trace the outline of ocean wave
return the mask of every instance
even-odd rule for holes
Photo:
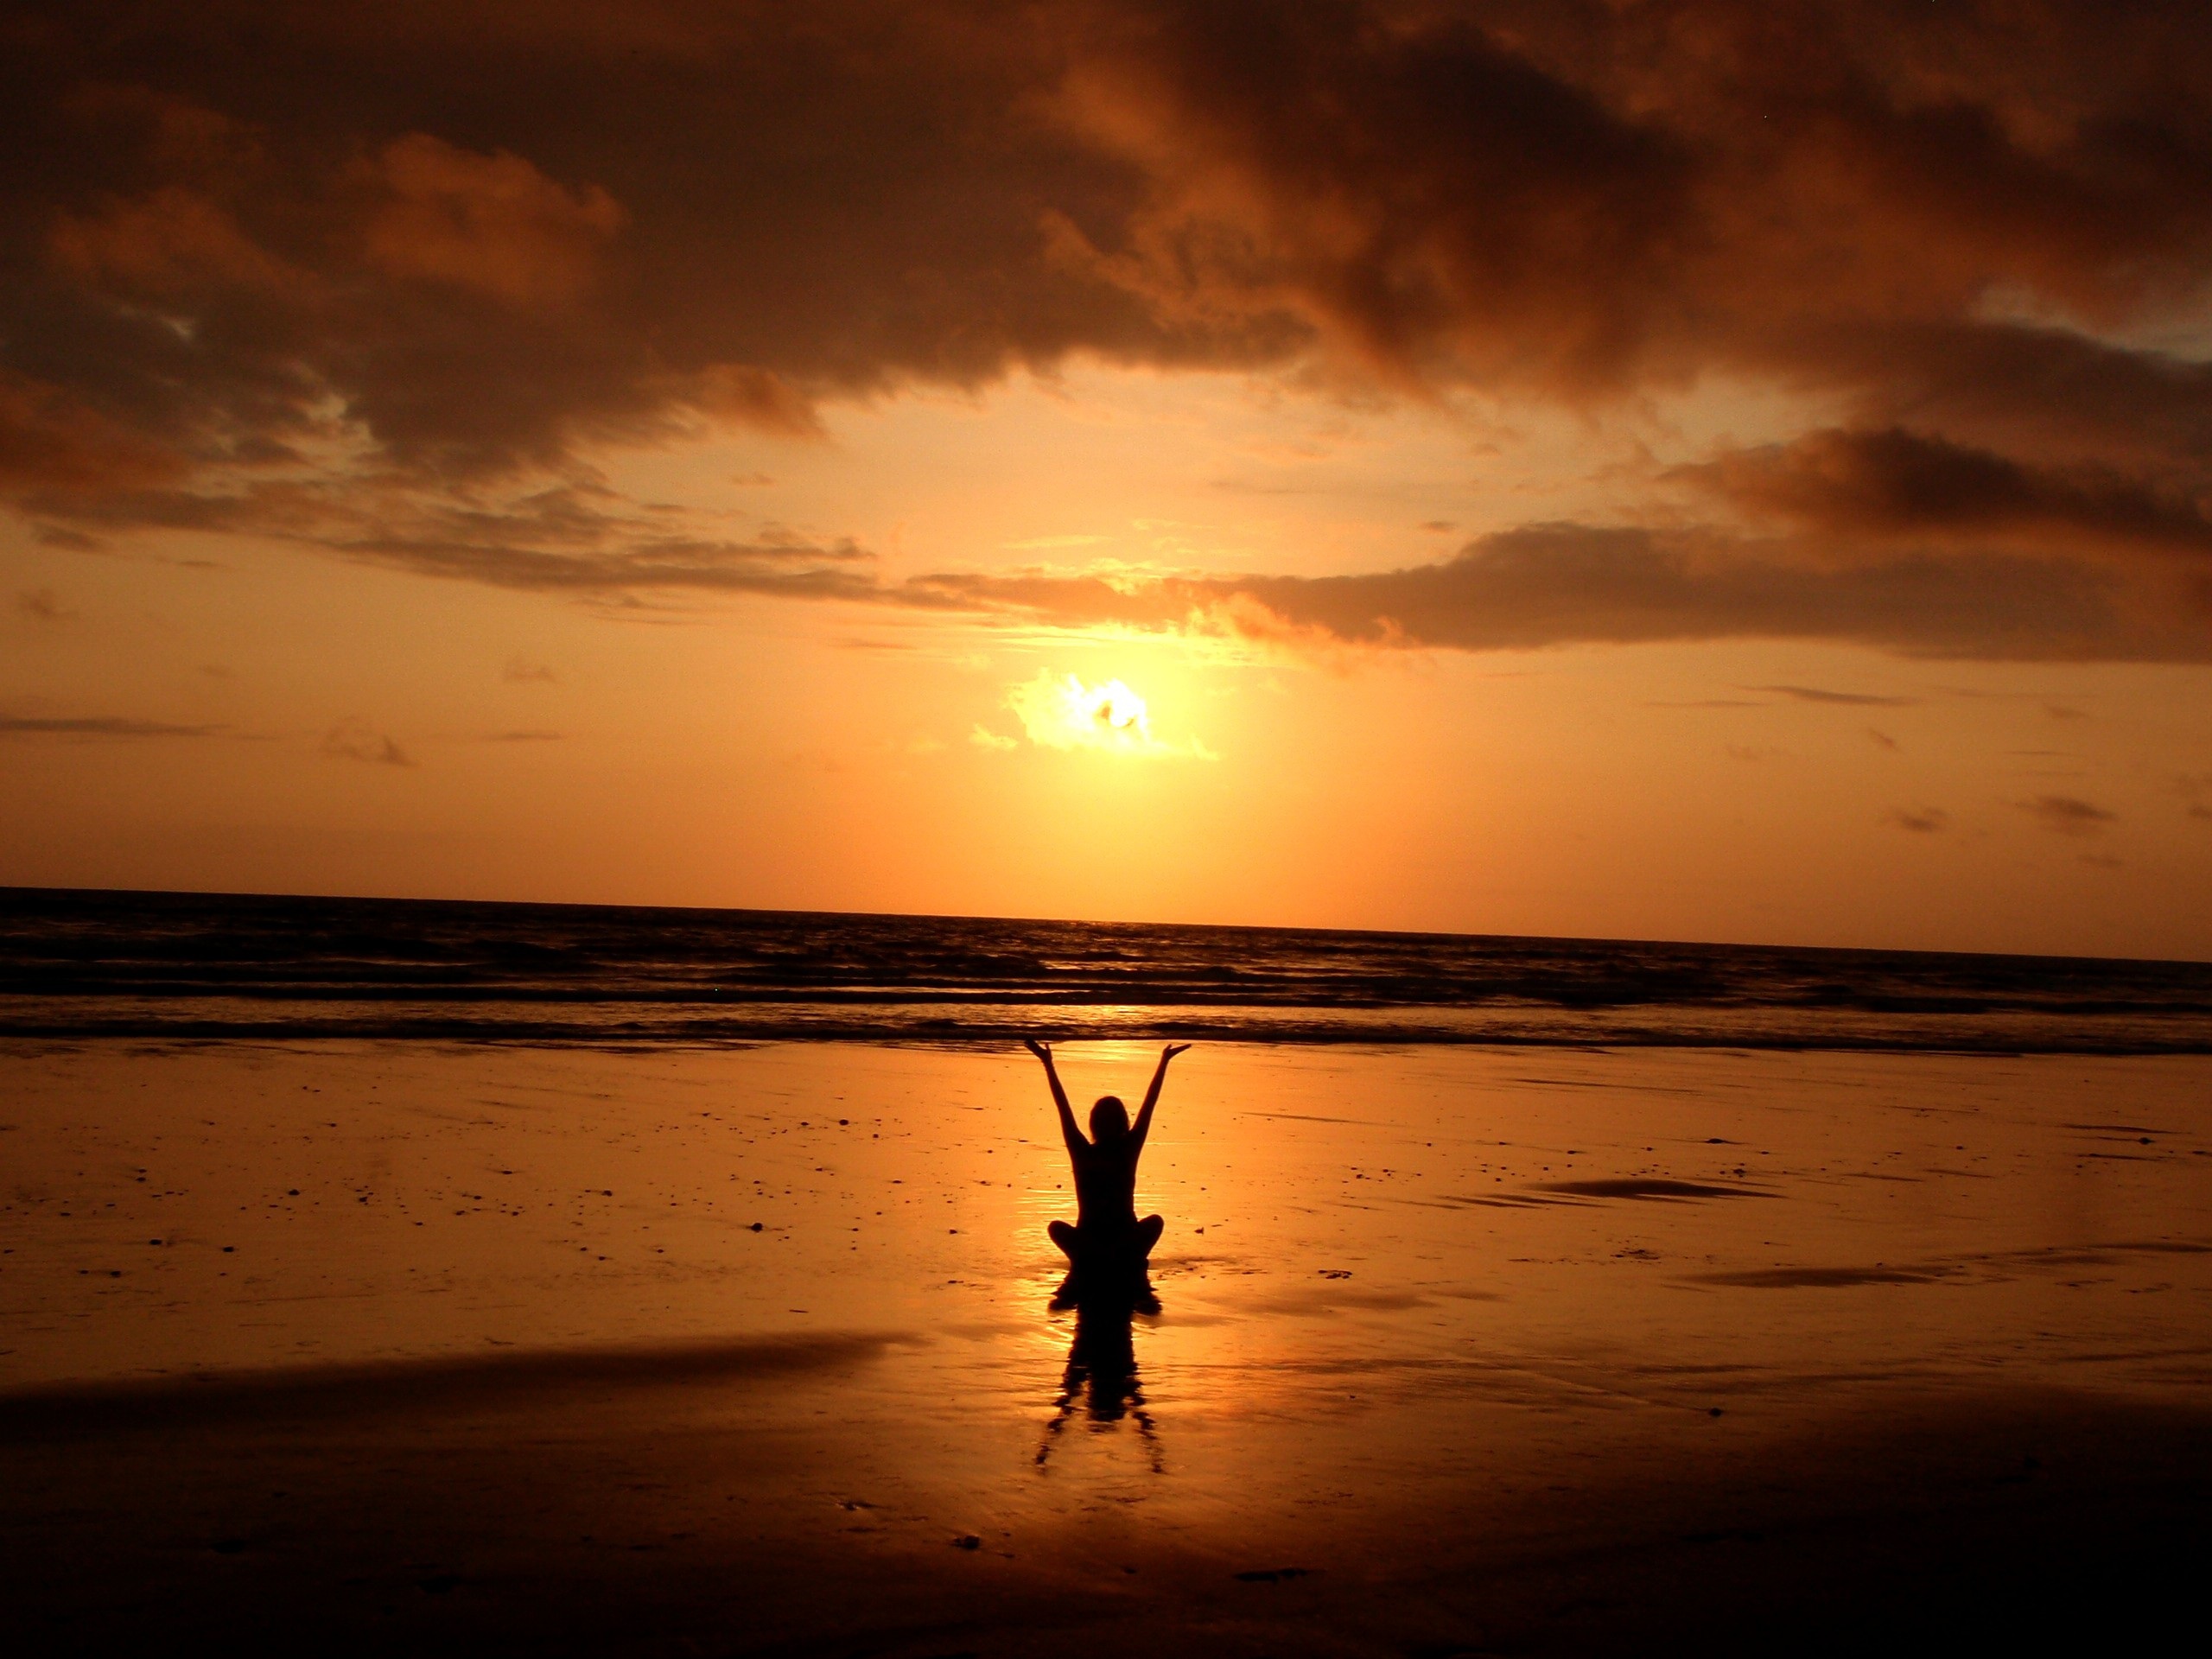
[[[505,1042],[724,1043],[827,1039],[995,1044],[1029,1035],[1293,1042],[1599,1044],[2098,1052],[2212,1052],[2212,964],[1637,942],[893,916],[0,889],[0,1033],[29,1037],[383,1037]]]

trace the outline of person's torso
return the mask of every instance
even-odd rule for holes
[[[1106,1149],[1091,1144],[1077,1153],[1073,1163],[1078,1204],[1078,1225],[1128,1224],[1135,1221],[1134,1192],[1136,1160],[1134,1150]]]

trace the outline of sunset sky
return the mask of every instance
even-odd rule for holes
[[[101,4],[0,9],[0,882],[875,910],[2204,957],[2212,950],[2212,31],[2202,5],[1611,3],[684,3]]]

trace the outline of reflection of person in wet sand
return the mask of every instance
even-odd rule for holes
[[[1161,1451],[1140,1380],[1132,1334],[1133,1319],[1137,1313],[1155,1314],[1160,1306],[1145,1290],[1076,1300],[1074,1331],[1055,1412],[1033,1460],[1044,1468],[1066,1424],[1082,1411],[1095,1428],[1109,1428],[1127,1416],[1134,1418],[1154,1473],[1164,1472]],[[1056,1300],[1056,1309],[1069,1305]]]
[[[1079,1273],[1139,1272],[1161,1233],[1164,1221],[1158,1214],[1138,1220],[1133,1205],[1135,1174],[1170,1061],[1190,1045],[1169,1045],[1164,1049],[1134,1126],[1121,1099],[1110,1096],[1099,1098],[1090,1112],[1090,1137],[1087,1140],[1077,1127],[1048,1045],[1029,1039],[1026,1045],[1044,1065],[1072,1166],[1078,1205],[1077,1223],[1052,1222],[1047,1231]]]

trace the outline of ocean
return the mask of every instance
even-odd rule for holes
[[[721,1044],[817,1039],[997,1046],[1021,1038],[1694,1047],[2106,1054],[2212,1053],[2212,963],[1701,944],[814,912],[0,888],[0,1034],[29,1037],[382,1038],[565,1044]]]

